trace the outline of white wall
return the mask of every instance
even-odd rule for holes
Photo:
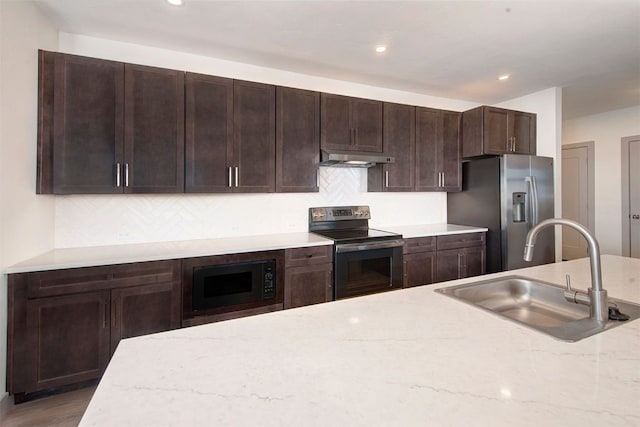
[[[11,2],[0,2],[0,217],[0,271],[21,260],[50,249],[54,240],[54,198],[50,196],[39,196],[35,195],[37,117],[36,113],[37,99],[37,48],[55,49],[57,45],[57,30],[48,23],[33,3]],[[6,275],[2,275],[0,286],[0,385],[0,399],[3,395],[6,373],[7,289]]]
[[[640,106],[629,108],[564,121],[562,129],[562,145],[590,141],[594,141],[595,155],[595,217],[596,237],[599,242],[602,253],[621,255],[621,208],[622,204],[621,185],[621,138],[629,136],[640,135]]]
[[[361,169],[320,168],[320,192],[300,194],[204,195],[180,195],[72,196],[56,197],[55,247],[73,247],[219,237],[285,232],[306,231],[308,227],[308,207],[349,204],[367,204],[371,206],[373,219],[370,225],[435,223],[446,221],[446,195],[442,193],[393,193],[375,194],[366,192],[366,171]],[[461,111],[473,107],[475,103],[429,96],[369,86],[255,66],[173,51],[79,35],[61,33],[59,50],[63,52],[140,64],[156,66],[220,76],[400,103]]]
[[[560,218],[562,213],[561,192],[561,154],[562,112],[562,89],[555,87],[504,102],[498,105],[504,108],[537,113],[537,127],[536,131],[537,141],[537,155],[554,158],[554,192],[555,216]],[[562,254],[562,236],[560,230],[556,226],[556,261],[560,261]]]

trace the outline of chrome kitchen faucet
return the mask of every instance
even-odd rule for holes
[[[590,260],[591,278],[592,284],[587,293],[571,289],[570,280],[567,280],[566,289],[564,294],[567,301],[590,306],[590,317],[600,322],[606,322],[608,319],[608,302],[607,291],[603,289],[602,282],[600,251],[598,243],[592,233],[585,227],[581,224],[570,220],[559,218],[553,218],[542,221],[531,229],[527,235],[524,250],[524,261],[532,261],[534,246],[538,233],[543,229],[552,225],[564,225],[572,228],[579,232],[587,241]]]

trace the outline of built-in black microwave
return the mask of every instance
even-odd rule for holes
[[[273,250],[256,252],[188,258],[182,261],[183,281],[183,295],[182,326],[189,326],[246,316],[282,310],[284,305],[284,250]]]
[[[264,301],[274,300],[276,296],[276,263],[275,259],[194,267],[192,279],[192,310],[197,311]]]

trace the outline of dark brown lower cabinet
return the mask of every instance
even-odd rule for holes
[[[111,354],[115,351],[119,341],[123,339],[165,331],[178,328],[181,322],[180,313],[180,287],[173,283],[165,283],[127,288],[112,290],[111,295]]]
[[[14,366],[24,365],[24,392],[30,392],[52,388],[99,378],[106,366],[110,356],[109,339],[110,335],[108,306],[110,302],[110,291],[100,291],[73,295],[28,300],[26,304],[27,349],[24,360],[14,360]]]
[[[181,304],[180,261],[158,261],[152,262],[81,268],[9,275],[8,363],[7,376],[8,391],[20,402],[47,391],[67,388],[100,378],[120,339],[179,328]]]
[[[463,234],[415,238],[405,239],[404,262],[404,288],[452,280],[484,274],[486,262],[485,233],[465,233]]]
[[[404,273],[403,288],[412,287],[422,285],[436,283],[436,236],[429,237],[411,238],[405,239],[404,252],[403,258],[404,264]]]
[[[333,297],[333,281],[332,246],[311,247],[290,249],[285,250],[285,286],[284,305],[285,309],[331,301]]]
[[[486,270],[486,256],[485,233],[467,233],[463,234],[446,236],[439,236],[437,242],[438,249],[437,254],[437,272],[436,276],[438,282],[453,280],[484,274]]]
[[[436,282],[436,252],[420,252],[422,253],[409,254],[404,256],[404,287],[413,287],[415,286],[431,284]]]

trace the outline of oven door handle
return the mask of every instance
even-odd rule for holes
[[[358,251],[365,250],[383,249],[392,248],[402,247],[405,242],[401,239],[396,239],[392,240],[388,240],[377,242],[371,242],[349,243],[336,245],[335,248],[336,253],[341,253]]]

